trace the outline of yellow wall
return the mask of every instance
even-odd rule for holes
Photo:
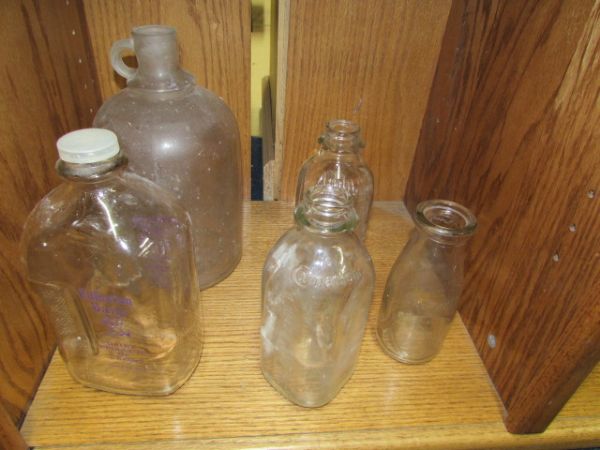
[[[252,19],[253,25],[251,35],[251,134],[254,136],[261,136],[260,123],[260,113],[262,106],[262,82],[264,78],[269,75],[270,51],[271,0],[252,0]]]

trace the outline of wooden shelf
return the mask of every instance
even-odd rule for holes
[[[411,225],[401,203],[377,203],[374,207],[367,244],[377,272],[375,295],[359,360],[353,377],[330,404],[318,409],[305,409],[289,403],[263,379],[259,366],[259,329],[261,305],[260,281],[263,262],[268,251],[284,231],[292,225],[292,207],[289,203],[253,202],[245,206],[244,256],[236,271],[225,281],[204,293],[205,347],[201,362],[190,381],[172,396],[156,398],[131,397],[100,392],[79,385],[70,378],[59,356],[55,355],[46,373],[21,430],[28,444],[38,449],[58,449],[84,446],[88,449],[163,449],[269,447],[304,448],[379,448],[383,447],[428,449],[473,448],[570,448],[600,445],[600,369],[595,369],[543,434],[519,436],[507,433],[502,422],[503,409],[460,318],[456,318],[440,355],[427,365],[409,366],[395,362],[384,354],[375,341],[374,326],[385,281],[392,264],[406,241]]]

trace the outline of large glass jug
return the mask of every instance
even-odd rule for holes
[[[109,129],[116,133],[133,172],[150,179],[174,194],[191,215],[199,284],[201,288],[209,287],[228,276],[240,260],[242,232],[242,189],[239,132],[234,115],[224,102],[212,92],[196,85],[194,77],[180,68],[175,28],[152,25],[134,28],[133,38],[116,42],[111,51],[112,64],[116,72],[127,79],[127,87],[104,103],[95,117],[94,126]],[[133,50],[137,58],[138,69],[129,68],[122,60],[124,50]]]
[[[120,152],[115,134],[104,129],[86,129],[69,133],[58,141],[60,158],[57,169],[64,182],[39,202],[26,221],[21,243],[27,276],[33,289],[44,301],[55,329],[60,352],[72,377],[88,386],[113,392],[144,395],[162,395],[171,393],[187,380],[198,363],[202,348],[201,319],[189,217],[170,195],[146,179],[125,171],[125,160]]]

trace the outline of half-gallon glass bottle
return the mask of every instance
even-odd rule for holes
[[[360,151],[364,146],[360,136],[360,128],[356,123],[346,120],[334,120],[327,123],[324,134],[319,138],[320,145],[315,155],[305,161],[300,171],[296,193],[296,207],[300,204],[306,192],[314,186],[330,185],[345,190],[352,200],[355,210],[358,215],[358,222],[355,231],[361,240],[365,239],[373,196],[373,177],[371,171],[364,162]]]
[[[26,221],[21,243],[23,257],[30,285],[46,304],[56,332],[60,352],[72,377],[87,386],[118,393],[146,395],[162,395],[172,393],[190,377],[200,359],[202,344],[201,316],[189,216],[171,195],[149,181],[124,170],[126,161],[120,152],[115,133],[101,129],[83,129],[64,135],[57,143],[60,157],[56,167],[64,182],[39,202]]]
[[[99,110],[94,121],[94,126],[112,130],[117,134],[132,171],[153,181],[174,194],[188,211],[192,219],[199,284],[201,288],[209,287],[228,276],[240,261],[242,238],[242,189],[239,132],[234,115],[221,99],[210,91],[196,85],[193,77],[179,67],[179,55],[175,31],[172,27],[151,25],[133,29],[133,39],[118,40],[112,47],[111,58],[114,70],[127,79],[127,87],[107,101]],[[133,69],[123,63],[122,54],[126,50],[135,51],[139,68]]]
[[[262,370],[266,379],[289,400],[304,407],[318,407],[332,400],[351,376],[357,359],[366,323],[374,285],[374,271],[370,256],[353,231],[357,218],[350,199],[344,191],[338,191],[332,186],[318,186],[308,192],[295,213],[296,226],[283,235],[270,252],[265,263],[262,283],[263,295],[261,336],[262,340]]]
[[[466,208],[454,202],[443,200],[429,200],[418,204],[414,220],[416,225],[407,244],[393,266],[388,278],[378,318],[377,337],[382,347],[392,358],[405,363],[414,364],[427,362],[436,356],[440,350],[456,311],[463,281],[463,269],[465,244],[475,231],[477,223],[474,215]]]

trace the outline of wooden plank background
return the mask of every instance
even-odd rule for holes
[[[26,443],[15,424],[13,419],[8,415],[0,403],[0,448],[8,450],[26,450],[29,448]]]
[[[28,291],[20,262],[19,241],[23,224],[30,210],[58,181],[53,167],[57,157],[54,141],[67,130],[90,126],[93,113],[99,104],[100,98],[93,88],[94,65],[84,38],[85,29],[80,20],[81,9],[78,4],[61,1],[39,2],[28,0],[3,2],[0,18],[1,55],[0,100],[0,198],[0,292],[0,403],[14,424],[20,422],[47,364],[54,345],[54,337],[43,307]],[[88,82],[88,89],[83,89],[83,82]]]
[[[512,2],[454,2],[405,198],[410,210],[421,199],[440,197],[454,199],[474,209],[481,226],[472,244],[461,310],[461,314],[507,410],[506,425],[513,432],[541,432],[600,358],[600,154],[600,109],[597,101],[600,88],[600,2],[591,0],[552,0]],[[495,337],[495,346],[488,343],[488,336]]]
[[[285,0],[280,3],[280,37],[288,40],[279,44],[278,65],[284,69],[278,71],[275,167],[281,167],[280,180],[274,180],[274,197],[288,201],[294,199],[298,172],[302,163],[316,149],[316,141],[328,119],[342,118],[357,121],[361,126],[367,146],[364,152],[366,162],[375,174],[375,200],[397,200],[402,198],[427,101],[450,5],[448,0],[409,1],[405,0],[330,0],[323,2]],[[281,16],[289,17],[289,25],[282,31]]]
[[[181,55],[181,66],[194,75],[198,84],[220,95],[236,115],[241,137],[244,198],[250,198],[250,2],[239,0],[86,0],[84,4],[86,17],[97,66],[100,90],[105,100],[126,85],[124,80],[113,71],[109,58],[109,52],[113,41],[130,37],[132,27],[150,24],[170,25],[176,28]]]

